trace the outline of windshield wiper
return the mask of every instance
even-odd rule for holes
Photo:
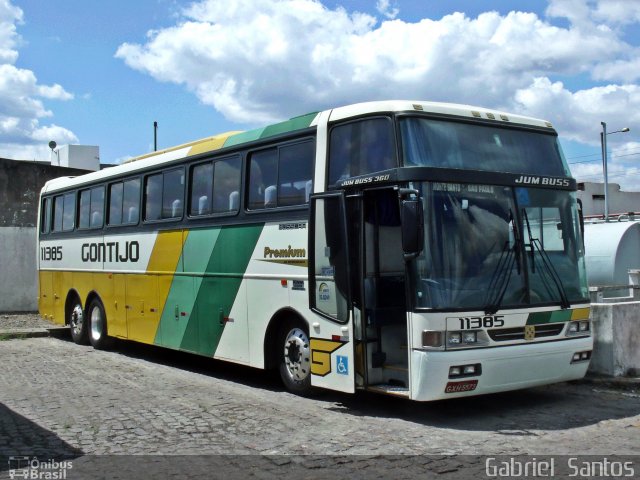
[[[535,251],[538,251],[539,255],[542,260],[541,265],[546,269],[541,269],[540,273],[541,277],[550,277],[556,288],[560,297],[561,306],[564,310],[570,307],[570,303],[561,280],[547,253],[542,246],[540,240],[533,237],[526,209],[522,209],[523,217],[526,223],[529,240],[532,273],[535,273],[536,258],[535,257]]]
[[[521,274],[521,262],[519,250],[520,240],[519,234],[514,221],[513,213],[510,209],[510,220],[509,224],[512,225],[512,229],[514,237],[514,243],[511,247],[509,240],[506,241],[488,287],[487,294],[487,300],[485,310],[485,315],[494,315],[500,308],[512,274],[514,264],[517,264],[517,273]]]

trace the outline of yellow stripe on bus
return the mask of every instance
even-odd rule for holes
[[[590,308],[582,308],[578,309],[575,309],[572,311],[571,320],[584,320],[589,319],[590,313]]]
[[[182,270],[178,263],[181,256],[183,243],[189,233],[179,230],[160,232],[156,238],[153,250],[147,268],[147,274],[143,278],[129,279],[136,283],[135,288],[138,301],[129,307],[135,311],[129,310],[132,316],[141,317],[129,322],[129,338],[144,343],[153,344],[160,321],[161,313],[167,298],[176,269]]]

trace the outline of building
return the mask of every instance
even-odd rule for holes
[[[640,218],[640,192],[628,192],[622,191],[620,185],[615,183],[608,183],[608,194],[609,212],[610,216],[616,217],[633,212]],[[583,209],[583,215],[586,217],[604,216],[604,183],[580,182],[578,185],[578,198],[582,201]]]
[[[52,165],[48,162],[20,161],[0,158],[0,312],[14,312],[37,311],[38,284],[36,256],[37,252],[37,234],[36,229],[39,192],[47,180],[63,176],[75,176],[88,173],[89,170]]]

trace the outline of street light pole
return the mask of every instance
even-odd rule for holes
[[[626,127],[620,130],[615,131],[611,132],[607,132],[606,126],[606,122],[601,122],[602,128],[603,129],[600,135],[601,139],[602,155],[603,162],[604,182],[604,218],[607,223],[609,219],[608,186],[607,145],[607,135],[618,133],[625,133],[630,131],[630,129]]]

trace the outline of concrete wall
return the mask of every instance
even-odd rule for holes
[[[37,311],[38,281],[36,267],[36,254],[37,250],[36,241],[36,229],[32,227],[0,227],[0,312]]]
[[[613,376],[622,376],[626,375],[637,376],[640,371],[640,301],[620,303],[591,303],[592,325],[594,340],[594,348],[589,370],[594,373]]]
[[[38,200],[40,191],[46,181],[62,176],[75,176],[89,173],[85,170],[60,167],[42,163],[12,160],[0,158],[0,312],[36,311],[38,290],[36,265],[37,239],[36,233]]]
[[[615,183],[608,183],[609,215],[621,214],[625,214],[629,212],[640,212],[640,192],[628,192],[622,191],[620,185]],[[604,183],[581,182],[578,186],[582,189],[577,192],[577,197],[583,201],[583,213],[585,216],[604,215]]]

